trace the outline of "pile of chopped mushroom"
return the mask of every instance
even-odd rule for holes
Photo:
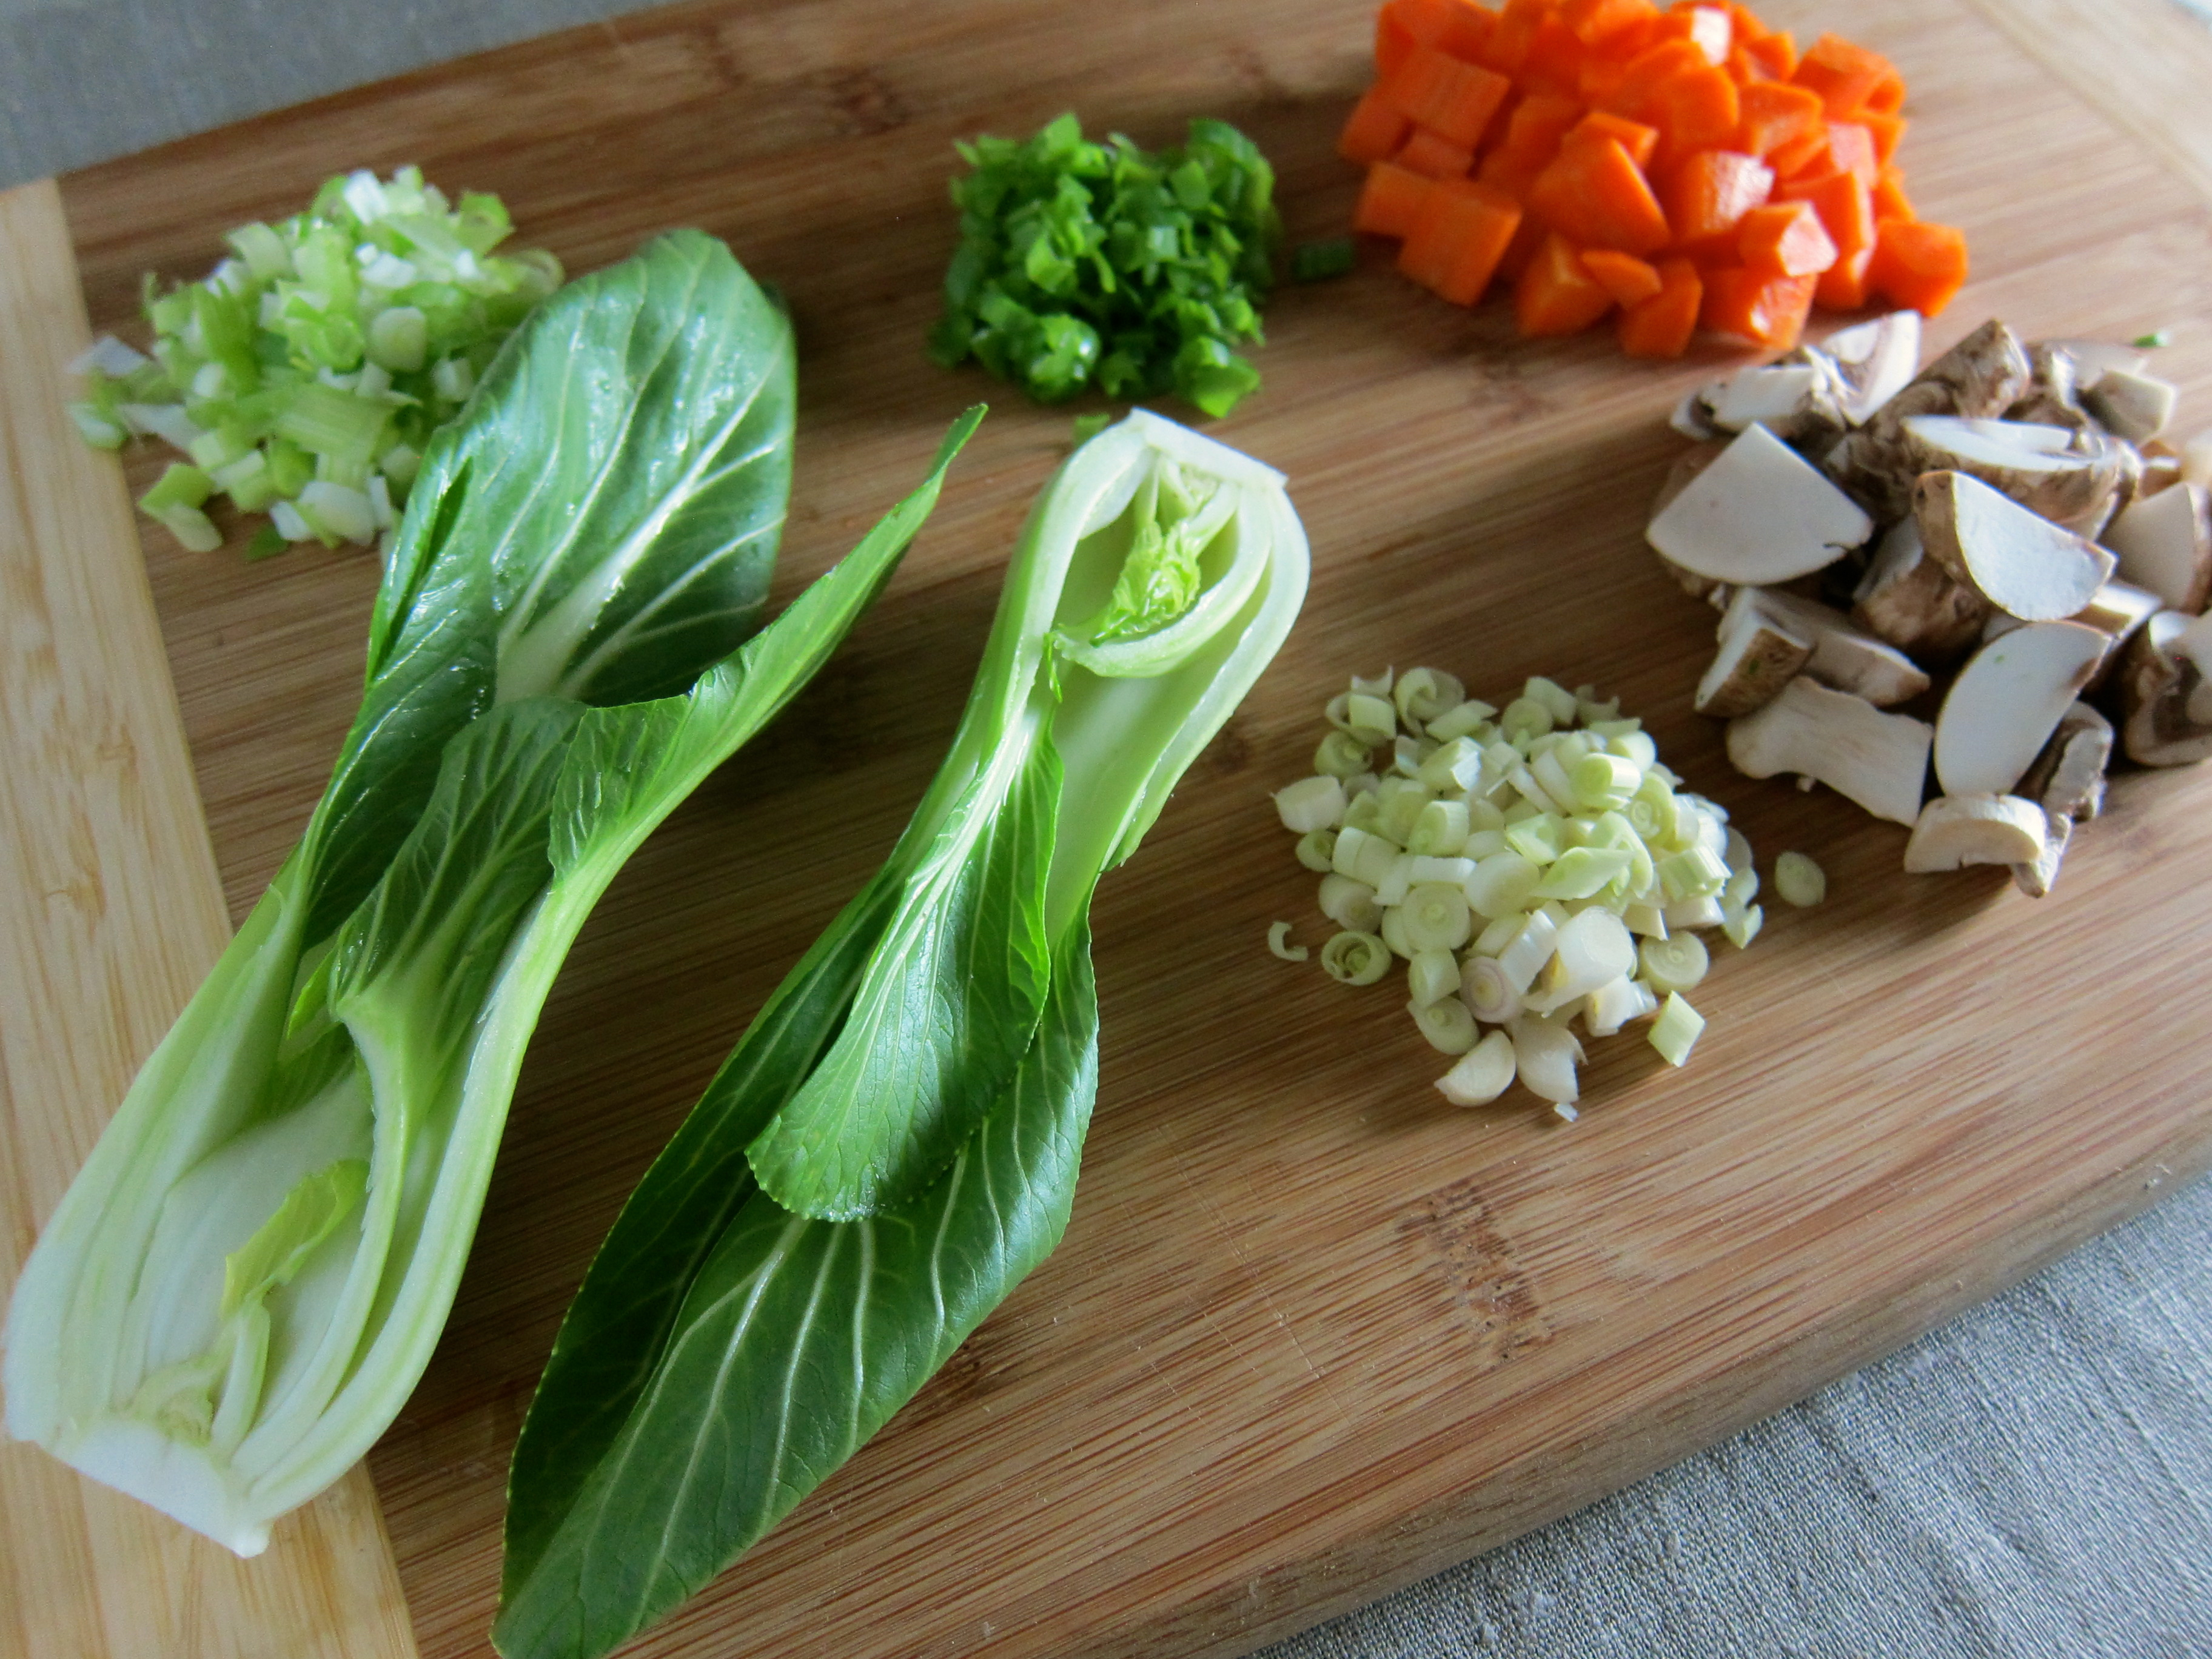
[[[1502,708],[1468,697],[1455,676],[1425,668],[1353,681],[1325,710],[1331,728],[1315,757],[1316,775],[1277,792],[1275,805],[1306,866],[1321,874],[1320,907],[1339,930],[1322,950],[1322,968],[1346,984],[1375,984],[1405,960],[1413,1019],[1435,1048],[1461,1058],[1436,1087],[1457,1105],[1486,1104],[1518,1079],[1565,1121],[1575,1120],[1582,1048],[1571,1026],[1580,1017],[1589,1036],[1612,1036],[1630,1022],[1651,1017],[1650,1043],[1674,1065],[1681,1066],[1705,1022],[1683,997],[1707,972],[1708,953],[1696,930],[1717,927],[1742,949],[1763,922],[1750,847],[1718,805],[1679,787],[1641,724],[1587,687],[1573,691],[1538,676]],[[1777,890],[1792,904],[1817,903],[1826,885],[1816,865],[1787,854],[1776,867]],[[1288,960],[1305,958],[1279,921],[1269,945]]]
[[[2005,864],[2027,894],[2048,892],[2075,823],[2098,814],[2116,731],[2129,759],[2162,767],[2212,756],[2212,433],[2178,453],[2160,440],[2173,415],[2174,387],[2145,373],[2142,351],[2078,339],[2024,344],[2002,321],[1989,322],[1917,374],[1921,318],[1909,311],[1875,319],[1701,388],[1678,407],[1672,424],[1699,444],[1679,460],[1656,504],[1647,539],[1687,592],[1719,609],[1718,653],[1698,689],[1696,708],[1726,721],[1729,757],[1745,775],[1826,783],[1874,815],[1911,827],[1904,867],[1916,873]],[[1904,704],[1933,710],[1933,721],[1895,710]]]

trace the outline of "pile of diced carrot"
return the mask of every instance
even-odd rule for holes
[[[1904,82],[1885,58],[1828,33],[1800,54],[1790,33],[1766,29],[1744,5],[1685,0],[1662,10],[1650,0],[1506,0],[1498,11],[1468,0],[1386,0],[1376,23],[1376,82],[1355,107],[1340,139],[1341,154],[1370,169],[1355,216],[1359,230],[1401,239],[1400,269],[1445,299],[1472,306],[1496,277],[1511,283],[1519,329],[1528,336],[1577,332],[1617,309],[1621,349],[1636,356],[1680,356],[1698,326],[1767,349],[1794,346],[1813,304],[1852,311],[1876,298],[1934,316],[1966,278],[1966,239],[1956,228],[1918,221],[1893,159],[1903,131]]]

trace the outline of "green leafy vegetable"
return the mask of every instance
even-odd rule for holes
[[[793,353],[788,323],[717,241],[684,231],[563,290],[534,314],[492,365],[466,417],[434,440],[376,599],[363,703],[302,841],[137,1079],[32,1253],[9,1310],[5,1374],[9,1430],[246,1555],[264,1547],[269,1522],[336,1480],[393,1418],[428,1360],[459,1280],[526,1043],[568,947],[605,886],[655,823],[806,682],[878,590],[930,508],[945,465],[977,417],[957,426],[926,483],[769,628],[751,636],[786,507]]]
[[[258,535],[249,556],[266,556],[271,529],[281,542],[368,543],[392,525],[433,433],[455,415],[508,334],[562,278],[559,261],[539,249],[495,254],[512,226],[496,196],[465,193],[457,208],[410,167],[381,181],[366,170],[329,179],[305,213],[273,225],[252,222],[230,234],[231,253],[207,279],[162,292],[149,276],[144,307],[156,335],[151,360],[109,338],[87,354],[85,398],[70,410],[88,442],[117,448],[135,434],[161,437],[190,455],[192,467],[173,467],[139,504],[190,549],[211,551],[223,538],[204,510],[210,496],[227,495],[242,511],[271,510],[274,526]]]
[[[624,1207],[566,1317],[514,1453],[497,1647],[515,1659],[586,1659],[616,1647],[720,1571],[887,1420],[1056,1243],[1067,1218],[1096,1084],[1097,1011],[1089,963],[1089,905],[1099,876],[1133,852],[1179,777],[1241,699],[1285,635],[1305,591],[1306,541],[1275,472],[1171,423],[1139,411],[1071,455],[1033,514],[1010,568],[996,623],[951,754],[887,863],[785,980]],[[1164,562],[1157,547],[1188,524],[1197,586],[1130,575]],[[1097,644],[1097,619],[1126,612],[1129,628]]]
[[[1273,201],[1273,170],[1246,137],[1220,120],[1193,120],[1186,144],[1149,155],[1118,134],[1104,144],[1085,140],[1075,116],[1064,113],[1025,143],[986,136],[957,148],[973,171],[951,181],[951,198],[961,211],[961,242],[945,278],[945,315],[931,333],[931,355],[950,368],[972,358],[1044,401],[1058,401],[1093,385],[1115,398],[1176,392],[1209,415],[1224,416],[1259,380],[1236,346],[1261,340],[1258,308],[1270,289],[1281,226]]]

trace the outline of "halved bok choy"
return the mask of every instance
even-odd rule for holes
[[[432,443],[390,555],[373,615],[363,702],[301,842],[136,1081],[44,1231],[15,1288],[6,1333],[7,1429],[245,1555],[264,1547],[271,1522],[341,1475],[395,1416],[429,1358],[462,1272],[525,1046],[564,955],[598,896],[653,826],[808,680],[890,574],[975,416],[957,427],[924,485],[766,629],[756,634],[788,495],[793,375],[790,325],[718,241],[683,231],[557,293],[507,342],[459,420]]]
[[[1285,637],[1306,591],[1309,550],[1277,472],[1175,424],[1139,411],[1090,441],[1066,460],[1033,512],[1012,562],[982,665],[948,758],[888,861],[784,981],[627,1204],[569,1309],[521,1434],[511,1473],[502,1603],[494,1642],[513,1659],[585,1659],[617,1647],[723,1570],[884,1424],[1061,1237],[1096,1089],[1097,1019],[1087,915],[1099,876],[1131,854],[1184,770],[1234,709]]]

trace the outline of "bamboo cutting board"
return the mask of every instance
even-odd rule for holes
[[[2212,773],[2128,776],[2040,905],[1995,874],[1901,876],[1902,836],[1837,799],[1734,777],[1688,700],[1711,629],[1640,546],[1675,397],[1729,360],[1632,365],[1602,338],[1525,346],[1494,307],[1469,315],[1427,299],[1376,260],[1351,279],[1278,297],[1258,394],[1216,432],[1286,471],[1316,551],[1313,593],[1297,634],[1097,908],[1104,1038],[1100,1105],[1067,1241],[880,1437],[639,1653],[773,1656],[1233,1655],[1507,1539],[1748,1424],[1996,1290],[2212,1164],[2211,1036],[2173,994],[2212,966],[2200,871],[2212,853]],[[506,1456],[562,1307],[623,1196],[775,981],[888,848],[948,740],[1023,511],[1066,447],[1068,418],[920,356],[953,231],[942,192],[956,136],[1028,131],[1064,107],[1157,144],[1201,112],[1243,125],[1277,163],[1293,240],[1336,233],[1354,193],[1332,136],[1367,74],[1365,0],[1148,1],[1075,13],[1042,0],[771,0],[689,5],[436,69],[73,176],[60,191],[93,326],[127,322],[141,270],[199,274],[230,224],[291,210],[331,171],[418,161],[436,181],[501,192],[530,240],[586,269],[678,222],[714,230],[793,301],[803,349],[797,481],[778,593],[796,592],[908,486],[963,404],[997,403],[895,586],[801,704],[674,817],[619,879],[568,962],[533,1047],[454,1317],[421,1389],[368,1462],[415,1643],[435,1659],[488,1652]],[[5,1196],[10,1271],[121,1085],[221,939],[199,816],[231,918],[243,915],[303,823],[353,706],[374,562],[310,550],[250,568],[142,534],[173,704],[126,559],[51,605],[52,572],[129,546],[111,475],[52,438],[52,377],[82,328],[68,284],[28,281],[46,199],[19,191],[7,210],[8,666],[1,734],[11,768]],[[1565,1128],[1525,1103],[1456,1112],[1428,1087],[1440,1070],[1385,991],[1354,994],[1267,954],[1268,922],[1325,933],[1265,796],[1304,770],[1328,691],[1389,661],[1450,667],[1482,695],[1540,672],[1616,690],[1760,848],[1815,854],[1834,896],[1720,960],[1697,1000],[1712,1026],[1682,1073],[1630,1038],[1593,1046],[1582,1123]],[[1923,210],[1970,230],[1978,280],[1935,331],[1943,343],[1994,311],[2029,335],[2172,332],[2187,419],[2212,422],[2212,137],[2192,101],[2210,51],[2147,0],[1875,0],[1847,9],[1774,0],[1769,15],[1806,38],[1831,25],[1894,57],[1914,90],[1905,159]],[[16,1577],[0,1637],[36,1654],[405,1652],[368,1488],[356,1477],[242,1570],[14,1449],[0,1464],[8,1559],[56,1562]],[[40,850],[58,847],[104,902],[70,909]],[[122,753],[154,781],[118,793],[91,759]],[[275,1598],[284,1574],[343,1593]]]

